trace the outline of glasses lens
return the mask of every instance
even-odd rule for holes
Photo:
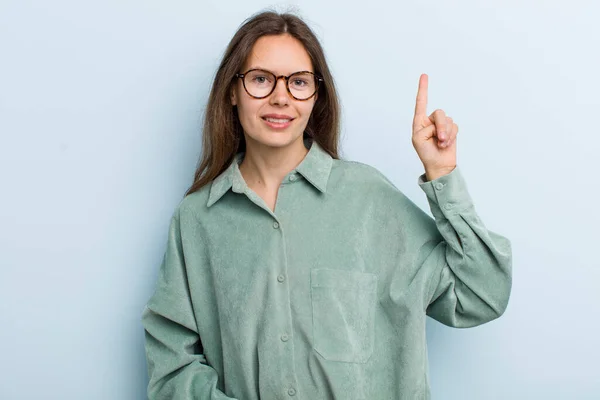
[[[317,88],[316,85],[316,80],[314,75],[310,73],[298,73],[291,76],[288,81],[289,89],[293,96],[298,99],[306,99],[312,96],[315,92]]]
[[[259,97],[263,97],[268,95],[271,91],[274,85],[275,80],[275,76],[269,72],[261,70],[253,70],[246,74],[244,78],[245,86],[247,90],[252,96]]]

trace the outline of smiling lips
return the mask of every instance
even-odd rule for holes
[[[295,119],[287,115],[277,114],[268,114],[261,117],[265,122],[268,126],[274,129],[282,129],[286,128],[291,125],[291,122]]]

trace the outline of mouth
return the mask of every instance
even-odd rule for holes
[[[291,123],[294,119],[295,118],[287,117],[277,117],[279,118],[268,116],[264,116],[260,118],[270,127],[274,129],[282,129],[286,128],[291,125]]]

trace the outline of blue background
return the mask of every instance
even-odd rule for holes
[[[153,289],[166,241],[169,217],[191,182],[200,149],[202,115],[212,79],[226,44],[244,19],[271,4],[255,1],[29,1],[3,0],[0,5],[0,399],[143,399],[147,382],[141,312]],[[510,237],[514,247],[514,287],[508,310],[501,319],[470,330],[451,329],[429,320],[428,337],[433,399],[600,399],[600,354],[598,230],[600,224],[598,162],[599,6],[591,1],[506,1],[492,5],[482,1],[423,2],[374,0],[369,2],[317,1],[275,5],[281,11],[297,9],[321,38],[341,95],[343,107],[343,157],[375,165],[420,206],[430,212],[416,178],[424,171],[411,143],[411,123],[419,74],[430,74],[429,113],[441,107],[459,124],[458,160],[479,213],[488,228]]]

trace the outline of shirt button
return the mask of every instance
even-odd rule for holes
[[[286,278],[282,275],[279,275],[277,278],[278,282],[283,282],[285,279]]]
[[[291,396],[295,396],[296,392],[297,391],[293,388],[290,388],[288,391],[288,395]]]
[[[294,181],[298,178],[297,177],[294,173],[293,175],[291,175],[289,179],[291,180],[289,181]]]
[[[453,206],[451,205],[453,204],[446,204],[445,207],[446,210],[451,210]]]
[[[279,228],[279,224],[278,222],[274,222],[273,224],[273,228],[277,229]]]
[[[435,184],[435,188],[438,190],[442,190],[444,186],[442,183],[439,182]]]
[[[281,341],[286,342],[289,340],[289,336],[286,334],[282,334],[281,337]]]

